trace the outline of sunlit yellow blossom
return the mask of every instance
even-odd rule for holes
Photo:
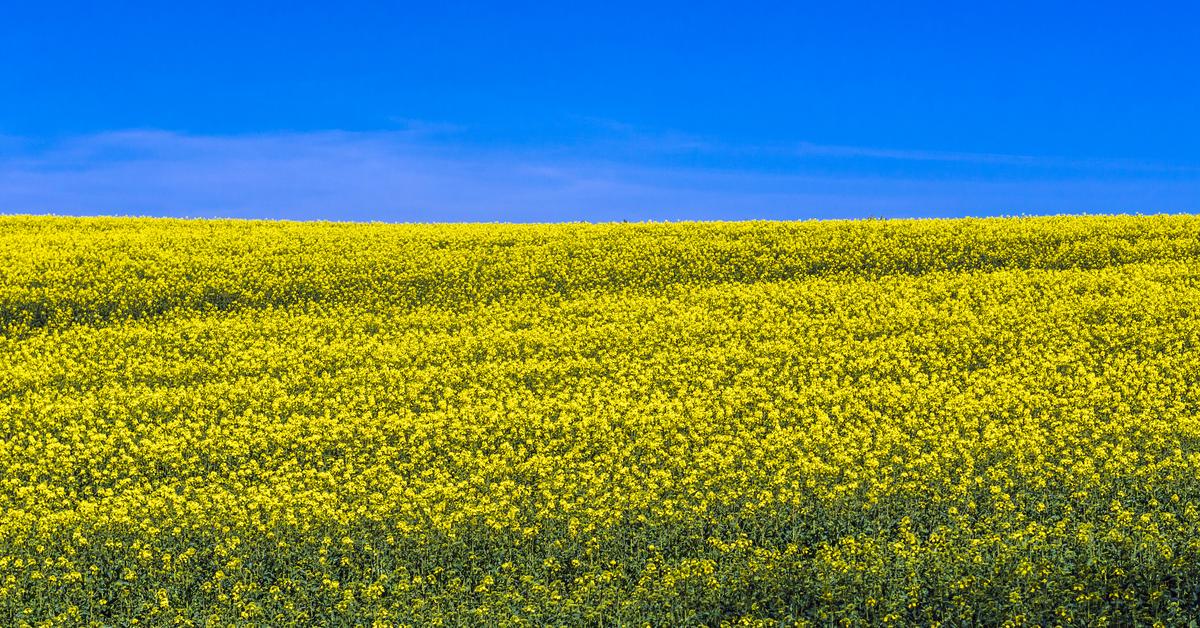
[[[1200,605],[1200,217],[1156,216],[917,221],[588,225],[410,225],[0,217],[0,625],[780,625],[1188,624]]]

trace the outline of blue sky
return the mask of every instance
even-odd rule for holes
[[[409,221],[645,220],[939,216],[1099,212],[1200,211],[1200,7],[1183,3],[753,3],[305,3],[9,3],[0,20],[0,213],[116,214]]]

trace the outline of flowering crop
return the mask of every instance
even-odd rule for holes
[[[1200,217],[1155,216],[914,221],[517,226],[431,226],[129,219],[0,217],[0,624],[381,625],[542,624],[1185,624],[1200,612]]]

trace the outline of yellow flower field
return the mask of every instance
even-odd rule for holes
[[[566,225],[417,225],[0,217],[0,625],[815,625],[1183,624],[1200,614],[1200,216],[1126,216],[900,221]]]

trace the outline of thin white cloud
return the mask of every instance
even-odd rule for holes
[[[703,136],[670,130],[666,131],[644,128],[612,119],[576,116],[576,120],[590,127],[608,132],[611,137],[608,144],[618,143],[633,148],[655,152],[686,152],[733,156],[790,157],[799,160],[824,158],[878,160],[902,162],[934,162],[946,164],[969,164],[1078,171],[1111,171],[1200,174],[1200,165],[1155,162],[1142,160],[1103,158],[1074,158],[1061,156],[958,151],[823,144],[809,142],[732,144]]]
[[[654,137],[634,137],[625,149],[609,151],[607,143],[520,150],[474,146],[458,138],[461,129],[410,125],[398,131],[364,133],[339,131],[222,136],[192,135],[159,130],[126,130],[71,137],[39,145],[18,139],[0,146],[0,213],[112,214],[416,221],[508,221],[789,218],[879,216],[923,216],[1106,211],[1195,211],[1200,209],[1200,176],[1112,176],[1084,168],[1067,176],[881,176],[869,169],[828,172],[819,158],[852,155],[886,159],[954,159],[956,155],[861,148],[807,146],[814,160],[803,159],[785,169],[765,170],[721,164],[700,166],[663,159],[635,159],[641,144],[654,144]],[[690,141],[667,136],[662,152],[698,150]],[[722,150],[701,142],[705,150]]]
[[[1120,170],[1134,172],[1180,173],[1200,174],[1200,167],[1186,164],[1171,164],[1125,159],[1084,159],[1055,156],[921,150],[831,145],[821,145],[809,143],[799,143],[793,151],[800,156],[820,156],[932,162],[1018,166],[1078,170]]]
[[[797,155],[811,156],[860,157],[908,161],[927,161],[1025,165],[1063,162],[1050,158],[1022,155],[921,150],[907,150],[870,147],[831,145],[822,145],[803,142],[796,146],[795,151]]]

